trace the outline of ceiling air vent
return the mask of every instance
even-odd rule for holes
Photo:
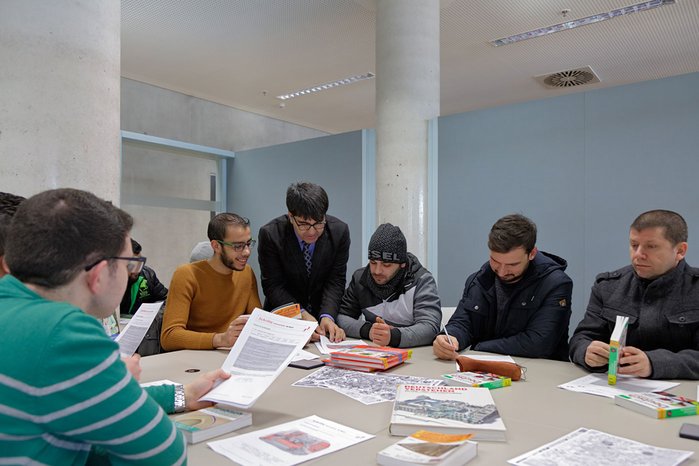
[[[551,88],[565,88],[600,82],[599,78],[589,66],[570,70],[561,71],[545,75],[538,76],[534,77],[546,87]]]

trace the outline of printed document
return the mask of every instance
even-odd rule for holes
[[[657,447],[599,431],[585,428],[580,428],[552,442],[512,459],[508,463],[517,466],[534,465],[563,466],[584,464],[588,465],[671,466],[678,465],[691,456],[694,452]]]
[[[590,374],[560,385],[557,387],[572,391],[586,393],[610,398],[614,398],[618,394],[652,392],[665,391],[680,384],[677,383],[659,380],[654,380],[628,376],[618,376],[616,385],[608,385],[607,373],[598,374]]]
[[[317,326],[316,322],[290,318],[273,314],[256,308],[251,315],[222,366],[225,371],[231,374],[231,378],[224,381],[209,392],[201,400],[227,404],[244,409],[249,408],[272,383],[306,343]]]
[[[119,344],[120,352],[123,356],[129,357],[133,355],[142,341],[161,307],[164,302],[160,301],[155,303],[143,303],[129,321],[124,329],[114,340]]]
[[[272,427],[208,443],[209,448],[243,466],[290,466],[302,463],[339,450],[369,439],[374,436],[328,420],[314,415]]]

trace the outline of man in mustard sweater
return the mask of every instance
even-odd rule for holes
[[[222,213],[215,216],[208,224],[208,236],[215,254],[210,259],[182,265],[173,274],[163,319],[161,346],[167,351],[186,349],[200,350],[230,347],[234,344],[253,309],[261,306],[254,272],[247,263],[255,242],[251,237],[249,220],[234,213]]]

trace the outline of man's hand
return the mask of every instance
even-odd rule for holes
[[[211,406],[215,403],[205,401],[199,401],[199,399],[211,390],[215,386],[217,382],[230,378],[230,374],[219,368],[219,369],[201,375],[190,384],[184,385],[185,397],[185,406],[187,410],[196,410]]]
[[[140,361],[141,357],[139,354],[135,354],[130,357],[123,357],[121,358],[128,370],[136,381],[140,381],[140,377],[142,369],[141,370]]]
[[[318,323],[317,322],[317,321],[309,312],[304,309],[302,309],[301,317],[303,321],[304,320],[314,322]],[[318,332],[318,327],[316,327],[316,329],[311,335],[308,342],[306,344],[310,343],[311,342],[316,342],[320,340],[320,335]]]
[[[448,337],[445,335],[438,335],[435,339],[433,343],[433,352],[436,357],[440,359],[449,360],[455,360],[458,355],[457,350],[459,346],[458,340],[452,336]]]
[[[215,334],[213,340],[213,344],[214,348],[223,348],[232,347],[242,331],[250,316],[249,314],[243,314],[235,319],[230,325],[226,332]]]
[[[646,353],[637,348],[630,346],[624,346],[622,356],[619,360],[618,374],[629,375],[639,377],[649,377],[652,373],[652,366]]]
[[[346,337],[344,330],[339,327],[335,323],[331,318],[327,317],[323,317],[315,331],[319,336],[326,335],[328,339],[332,342],[338,342],[343,341]]]
[[[608,364],[610,344],[595,340],[590,343],[587,348],[585,354],[585,363],[591,367],[599,367]]]
[[[375,322],[372,326],[369,333],[369,337],[373,343],[382,346],[386,346],[389,344],[391,336],[391,331],[392,327],[386,323],[381,317],[377,317]]]

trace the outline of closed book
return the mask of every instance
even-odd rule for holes
[[[364,372],[375,372],[385,370],[377,368],[359,365],[355,365],[345,364],[335,361],[327,359],[321,361],[328,366],[335,367],[343,369],[359,371]]]
[[[608,371],[608,385],[615,385],[617,380],[617,371],[619,363],[625,343],[628,324],[628,316],[617,316],[615,326],[611,335],[610,340]]]
[[[494,441],[506,441],[506,429],[488,388],[472,387],[412,385],[400,384],[397,388],[389,430],[392,435],[409,435],[421,429],[450,434],[474,434],[473,440]]]
[[[468,440],[473,436],[469,434],[459,435],[452,435],[420,430],[377,453],[377,464],[384,466],[407,466],[428,465],[451,466],[463,465],[477,456],[477,443]]]
[[[633,393],[616,395],[614,400],[616,404],[648,416],[660,419],[675,417],[695,415],[699,414],[699,403],[695,400],[665,392],[646,392],[644,393]]]
[[[466,372],[460,372],[442,375],[448,385],[459,386],[468,386],[492,389],[511,386],[511,378],[491,373],[479,371],[468,371]]]
[[[246,412],[231,410],[218,406],[185,413],[174,417],[173,420],[177,428],[181,430],[188,443],[193,444],[224,434],[229,433],[252,424],[252,415]]]

